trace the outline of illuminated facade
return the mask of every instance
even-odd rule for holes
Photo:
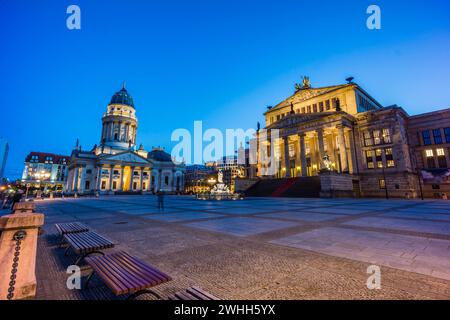
[[[57,155],[52,153],[34,152],[30,152],[25,159],[23,172],[21,182],[24,184],[28,184],[35,187],[45,186],[46,190],[48,188],[62,191],[67,180],[68,172],[69,156]]]
[[[138,124],[133,98],[123,86],[112,98],[102,119],[102,132],[99,146],[95,145],[90,151],[83,151],[78,142],[71,156],[68,181],[66,187],[67,193],[87,194],[95,192],[102,194],[129,193],[153,193],[159,191],[170,193],[182,192],[184,188],[184,177],[185,165],[173,163],[170,155],[160,148],[155,148],[149,152],[145,150],[142,145],[136,149],[136,140]]]
[[[418,197],[423,193],[427,196],[441,196],[446,193],[450,196],[450,185],[445,178],[450,166],[450,109],[410,117],[403,108],[396,106],[384,107],[359,86],[350,79],[348,84],[317,88],[312,88],[307,77],[301,85],[296,85],[296,90],[293,95],[265,113],[267,140],[258,146],[258,163],[255,175],[262,177],[266,169],[261,160],[261,148],[265,148],[265,154],[274,156],[278,168],[272,178],[285,178],[320,177],[322,185],[322,196],[385,196],[388,189],[388,196],[399,197]],[[429,170],[442,171],[440,183],[435,183],[433,188],[440,191],[432,192],[430,182],[422,176]],[[278,141],[270,141],[270,131],[278,128],[279,136]]]

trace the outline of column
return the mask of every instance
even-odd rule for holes
[[[102,166],[98,166],[97,169],[96,177],[96,181],[95,190],[98,191],[100,190],[101,178],[101,176]]]
[[[134,173],[135,167],[131,167],[131,176],[130,180],[129,189],[131,191],[133,191]]]
[[[300,152],[301,162],[301,173],[303,177],[306,177],[307,175],[307,165],[306,154],[305,137],[305,133],[301,133],[297,136],[299,136]]]
[[[78,191],[78,187],[79,173],[79,169],[78,165],[75,169],[74,180],[74,184],[73,191],[76,192]]]
[[[114,122],[110,122],[110,133],[109,140],[112,141],[114,140]]]
[[[345,144],[345,140],[344,127],[341,125],[337,127],[338,129],[338,145],[340,158],[341,164],[341,171],[344,172],[348,172],[348,165],[347,152]]]
[[[129,130],[130,132],[130,123],[127,123],[125,127],[125,139],[127,143],[128,143],[128,142],[130,139]]]
[[[125,191],[123,190],[124,184],[124,166],[119,167],[121,168],[120,176],[119,187],[120,191]]]
[[[351,165],[351,173],[353,173],[353,174],[358,172],[358,165],[356,162],[357,158],[356,157],[355,143],[353,135],[353,128],[352,130],[348,132],[348,139],[350,151],[350,159],[349,161]]]
[[[175,170],[172,170],[172,176],[171,187],[172,191],[175,191],[175,177],[176,179],[175,174]]]
[[[140,173],[140,191],[143,191],[143,172],[144,168],[142,167],[141,166]]]
[[[113,178],[113,171],[114,167],[112,166],[110,167],[109,178],[109,190],[111,191],[113,190],[112,186]]]
[[[82,166],[81,169],[80,187],[81,192],[84,192],[85,190],[85,185],[86,171],[86,167],[84,166]]]
[[[285,137],[283,137],[284,146],[285,170],[286,168],[285,177],[288,178],[291,176],[290,170],[290,166],[289,147],[289,137],[287,136]]]
[[[319,159],[319,169],[323,169],[323,158],[325,154],[324,151],[324,142],[323,129],[317,129],[316,131],[318,138]]]
[[[158,171],[158,179],[157,177],[158,185],[158,190],[162,188],[161,187],[162,185],[161,186],[162,179],[161,181],[162,175],[162,171],[160,168]]]

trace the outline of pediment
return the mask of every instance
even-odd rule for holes
[[[113,155],[109,155],[101,157],[101,160],[114,161],[126,162],[133,163],[147,164],[151,162],[148,160],[131,151],[127,151],[125,152]]]

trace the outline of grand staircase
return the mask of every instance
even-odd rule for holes
[[[284,179],[262,179],[251,187],[244,194],[249,197],[304,197],[319,198],[321,189],[320,179],[317,175],[313,177],[283,178]]]

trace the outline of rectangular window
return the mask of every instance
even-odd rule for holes
[[[386,128],[382,130],[383,139],[384,143],[389,144],[387,143],[391,143],[391,141],[390,130]]]
[[[302,113],[306,113],[305,107],[302,107],[301,110]]]
[[[90,181],[85,181],[85,190],[90,190]]]
[[[375,154],[377,165],[378,168],[383,168],[382,154],[382,150],[380,149],[376,149]]]
[[[313,104],[313,112],[316,113],[317,111],[317,104]]]
[[[101,185],[101,189],[104,190],[106,189],[106,181],[102,181]]]
[[[441,144],[443,143],[442,138],[441,132],[440,129],[434,129],[433,132],[434,143],[437,144]]]
[[[446,143],[450,143],[450,127],[448,128],[444,128],[444,132],[446,141]]]
[[[438,162],[439,168],[447,168],[447,163],[444,150],[445,149],[441,148],[436,150],[438,158]]]
[[[367,168],[370,169],[374,169],[373,155],[373,151],[371,150],[367,150],[366,152],[366,156]]]
[[[379,187],[380,189],[384,189],[386,188],[386,184],[384,179],[379,179]]]
[[[374,144],[377,145],[381,144],[381,141],[380,130],[374,130],[373,133]]]
[[[307,106],[307,112],[310,113],[311,113],[311,106],[309,106],[311,105]]]
[[[386,164],[388,168],[396,167],[395,166],[395,164],[393,156],[392,148],[387,148],[386,150],[385,148]]]
[[[321,102],[319,104],[319,111],[322,112],[324,111],[324,104],[325,103]]]
[[[365,131],[363,135],[364,135],[364,145],[367,146],[372,146],[373,144],[373,140],[369,131]]]
[[[144,181],[143,186],[144,191],[146,188],[146,183]]]
[[[280,115],[277,115],[276,117],[277,121],[280,120]]]
[[[327,111],[331,109],[330,100],[326,100],[325,103],[326,109]]]
[[[427,166],[428,168],[432,169],[436,167],[433,150],[430,149],[425,151],[426,156]]]
[[[117,182],[115,181],[113,181],[113,189],[116,190],[117,188]]]
[[[137,184],[135,181],[133,184],[133,190],[136,190],[137,188]]]
[[[427,130],[428,131],[422,131],[422,137],[424,146],[425,145],[430,145],[432,144],[430,134],[431,133]]]

